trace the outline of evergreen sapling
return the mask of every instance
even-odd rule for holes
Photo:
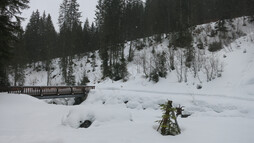
[[[177,119],[177,114],[176,116],[177,109],[172,106],[172,101],[168,100],[168,102],[164,104],[160,105],[161,106],[161,110],[165,112],[163,113],[162,117],[162,120],[156,121],[160,123],[159,127],[158,127],[157,131],[161,131],[159,132],[163,135],[170,135],[174,136],[180,134],[181,132],[181,130],[178,124]]]

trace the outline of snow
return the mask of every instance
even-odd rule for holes
[[[150,143],[157,142],[172,142],[179,143],[186,142],[201,143],[205,142],[212,143],[251,143],[254,139],[251,131],[254,127],[253,120],[254,110],[253,101],[235,99],[213,96],[209,97],[200,95],[194,97],[186,95],[170,95],[158,93],[127,91],[106,90],[98,88],[98,89],[91,91],[87,100],[82,104],[78,106],[49,105],[40,100],[31,97],[26,95],[12,95],[4,93],[0,93],[0,112],[1,116],[0,123],[0,142],[6,142],[13,143],[17,142],[24,143],[35,143],[40,142],[47,143],[88,142],[92,143],[105,142],[115,143],[116,142],[126,142],[131,143],[146,142]],[[154,122],[160,119],[161,111],[155,106],[163,102],[167,99],[173,99],[176,106],[178,104],[184,105],[186,112],[192,113],[191,117],[184,119],[179,118],[179,123],[182,130],[182,134],[174,137],[170,136],[162,136],[156,131],[158,124]],[[88,129],[78,129],[79,121],[92,120],[93,124]],[[123,102],[127,100],[127,105]],[[128,105],[129,101],[132,105]]]
[[[114,82],[109,79],[100,82],[101,74],[99,69],[101,62],[97,61],[98,66],[95,71],[91,71],[91,64],[86,62],[88,57],[74,59],[77,66],[74,69],[76,75],[76,81],[80,80],[85,70],[88,76],[91,81],[90,85],[95,85],[96,89],[90,91],[89,95],[86,101],[77,106],[55,105],[46,103],[45,101],[36,99],[27,95],[20,95],[0,93],[0,143],[69,143],[69,142],[82,143],[86,142],[93,143],[99,143],[103,142],[108,143],[164,143],[168,142],[179,143],[252,143],[254,139],[253,133],[254,125],[254,77],[253,73],[254,69],[254,45],[253,41],[254,35],[247,27],[242,27],[247,31],[245,36],[238,38],[222,50],[216,53],[216,58],[219,59],[223,66],[222,76],[211,81],[207,82],[204,74],[200,74],[200,78],[201,82],[189,75],[188,82],[178,83],[174,72],[170,72],[166,79],[163,78],[156,84],[143,77],[142,69],[135,61],[128,64],[129,78],[127,82],[118,81]],[[156,130],[159,124],[154,121],[160,120],[162,115],[159,105],[164,103],[168,100],[172,100],[175,107],[180,105],[184,107],[186,114],[192,114],[187,118],[178,118],[178,122],[183,133],[176,136],[162,136]],[[26,71],[26,85],[32,84],[37,85],[46,85],[45,79],[46,75],[45,71],[37,72],[29,68]],[[60,70],[57,64],[60,59],[55,59],[53,63],[55,68],[54,75],[57,75],[51,82],[55,85],[61,85],[61,77]],[[88,129],[78,128],[80,123],[85,120],[91,120],[93,123]],[[135,52],[136,58],[143,53],[150,53],[153,47],[147,47],[143,50]],[[161,44],[156,46],[162,51],[167,48],[167,40]],[[198,90],[195,86],[201,83],[202,89]],[[226,54],[226,58],[222,57]],[[98,53],[96,53],[98,59]]]

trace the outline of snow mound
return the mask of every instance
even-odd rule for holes
[[[4,105],[9,104],[7,105],[23,106],[32,106],[32,105],[36,106],[40,106],[47,105],[46,103],[41,100],[38,99],[28,95],[22,94],[12,94],[0,93],[0,105]]]
[[[105,89],[103,88],[100,89],[98,86],[98,90],[93,91],[89,93],[88,99],[82,104],[86,105],[86,103],[92,103],[110,105],[118,105],[126,108],[140,110],[150,109],[154,110],[158,110],[160,104],[164,104],[167,101],[168,97],[169,96],[164,97],[158,96],[155,98],[155,95],[157,94],[153,93],[152,95],[148,93],[139,93],[137,97],[137,92],[135,91],[124,89],[112,88],[114,89],[108,88]]]
[[[62,125],[69,126],[73,128],[79,128],[80,124],[84,122],[86,120],[93,122],[92,127],[97,127],[103,125],[108,124],[112,122],[118,122],[116,123],[123,122],[133,121],[131,113],[129,111],[125,110],[118,106],[108,105],[101,105],[97,104],[95,105],[91,105],[81,106],[74,108],[70,109],[67,115],[62,118]]]

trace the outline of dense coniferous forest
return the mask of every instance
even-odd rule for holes
[[[16,35],[17,41],[12,44],[13,50],[12,54],[14,58],[8,64],[18,71],[25,65],[28,64],[35,67],[32,63],[39,61],[43,62],[43,68],[50,73],[52,58],[60,58],[61,62],[62,72],[66,83],[70,85],[76,84],[73,80],[72,60],[75,55],[80,56],[84,53],[99,50],[102,61],[103,77],[109,77],[114,80],[125,79],[126,74],[126,64],[129,59],[125,59],[124,54],[124,42],[154,35],[166,34],[172,32],[183,31],[195,25],[220,20],[222,21],[226,19],[242,16],[252,16],[254,13],[254,0],[164,0],[147,0],[145,3],[140,0],[99,0],[96,9],[96,17],[95,21],[88,21],[88,19],[84,22],[80,21],[81,14],[77,0],[64,0],[59,7],[59,28],[54,26],[50,15],[45,12],[41,13],[37,10],[32,13],[29,23],[23,31],[21,29]],[[1,42],[1,55],[3,50],[10,47],[7,46],[3,47]],[[1,20],[4,13],[1,8]],[[1,69],[1,75],[5,74],[3,69]],[[56,32],[56,27],[60,31]],[[1,1],[1,7],[4,6]],[[28,2],[24,0],[24,4]],[[1,58],[1,65],[3,61]]]

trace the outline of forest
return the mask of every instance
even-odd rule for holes
[[[196,25],[220,20],[221,31],[223,27],[224,20],[242,16],[252,16],[254,13],[254,0],[187,0],[148,0],[144,2],[140,0],[99,0],[96,9],[96,16],[95,21],[80,21],[81,14],[77,0],[64,0],[59,7],[59,12],[58,27],[54,27],[50,14],[46,12],[41,13],[37,10],[32,13],[28,24],[24,29],[20,28],[14,36],[17,40],[13,41],[7,49],[1,45],[1,53],[6,50],[11,60],[0,59],[1,67],[1,85],[8,85],[6,78],[7,73],[5,69],[10,68],[17,71],[28,65],[36,69],[35,62],[42,61],[44,66],[40,67],[49,72],[51,69],[51,59],[56,58],[61,58],[61,69],[66,83],[70,84],[74,84],[70,75],[74,74],[71,68],[73,56],[81,56],[87,52],[92,52],[99,50],[100,56],[102,60],[102,65],[103,77],[109,77],[114,80],[125,79],[127,62],[132,59],[124,57],[124,43],[138,39],[151,36],[155,36],[156,40],[160,40],[162,35],[174,32],[179,32],[178,42],[174,43],[177,47],[181,47],[180,43],[188,42],[191,38],[188,39],[188,30]],[[3,32],[1,32],[1,38],[2,40]]]

